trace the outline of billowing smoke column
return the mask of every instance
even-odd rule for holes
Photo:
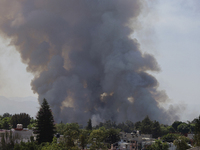
[[[52,109],[56,121],[86,123],[90,117],[95,121],[102,121],[110,119],[117,122],[129,120],[135,121],[143,119],[148,114],[150,118],[165,122],[170,121],[175,118],[171,114],[158,106],[160,102],[166,101],[166,95],[157,90],[158,84],[157,80],[151,75],[146,72],[160,70],[153,56],[141,52],[138,42],[130,37],[134,29],[134,25],[130,22],[136,22],[137,18],[141,11],[143,2],[138,0],[41,0],[0,0],[0,31],[2,36],[11,39],[11,44],[14,45],[21,55],[22,61],[27,64],[27,71],[32,72],[35,76],[31,83],[32,90],[39,95],[38,99],[40,103],[46,98]]]

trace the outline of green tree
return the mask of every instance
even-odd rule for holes
[[[106,136],[106,129],[103,127],[100,128],[95,130],[92,130],[92,131],[89,138],[89,143],[91,143],[91,149],[101,149],[99,148],[104,149],[106,148],[106,145],[104,143]]]
[[[86,128],[88,130],[92,130],[92,124],[91,119],[89,119],[88,124]]]
[[[153,145],[147,146],[146,150],[168,150],[169,147],[167,143],[163,143],[159,140],[156,140],[155,143],[151,144]]]
[[[151,134],[152,132],[152,124],[153,124],[151,120],[150,120],[148,116],[146,116],[142,122],[141,125],[141,132],[144,134]]]
[[[168,127],[162,124],[161,125],[161,136],[168,134],[169,132],[167,128]]]
[[[195,119],[195,130],[194,141],[196,146],[200,146],[200,115],[198,119]]]
[[[80,146],[82,149],[86,149],[85,148],[88,143],[89,137],[90,132],[89,134],[90,131],[83,129],[81,130],[80,131],[79,139],[80,145]]]
[[[189,125],[186,123],[182,123],[177,127],[177,131],[183,134],[187,134],[190,130]]]
[[[196,124],[198,122],[198,118],[194,118],[193,121],[191,121],[192,124]]]
[[[31,119],[30,115],[25,113],[21,113],[19,114],[15,114],[12,116],[10,121],[13,128],[16,128],[17,124],[22,124],[24,128],[28,128],[27,127],[30,123]]]
[[[29,129],[33,129],[36,125],[36,120],[32,117],[30,121],[30,124],[27,126]]]
[[[67,123],[66,126],[66,130],[65,128],[64,134],[65,142],[67,147],[71,148],[75,146],[75,142],[78,138],[80,133],[79,126],[77,123]]]
[[[56,129],[57,133],[62,134],[60,135],[64,135],[64,133],[66,129],[67,125],[61,122],[62,123],[56,124]]]
[[[134,124],[136,125],[134,125],[136,130],[140,130],[141,128],[141,122],[139,121]]]
[[[162,139],[163,140],[166,142],[172,142],[177,139],[178,139],[179,135],[178,134],[168,133],[168,134],[163,136]]]
[[[8,117],[12,117],[12,114],[6,113],[4,113],[3,116],[3,118]]]
[[[8,129],[6,130],[10,129],[10,123],[9,125],[10,121],[10,118],[9,117],[5,117],[4,119],[3,117],[2,124],[2,128],[4,129]]]
[[[175,129],[171,126],[168,126],[167,128],[169,133],[175,133]]]
[[[192,133],[196,132],[195,131],[195,124],[191,123],[189,126],[191,134]]]
[[[161,129],[160,125],[158,121],[154,121],[152,127],[152,134],[153,138],[159,138],[157,137],[161,136]]]
[[[12,150],[41,150],[42,149],[42,145],[38,145],[34,142],[28,142],[24,143],[26,142],[22,142],[18,144],[17,143],[14,145],[14,149]]]
[[[119,123],[117,127],[118,128],[122,130],[120,131],[127,132],[129,132],[127,133],[134,131],[130,129],[128,125],[127,127],[127,124],[123,122],[121,123]],[[108,129],[107,127],[106,129]]]
[[[187,144],[189,141],[189,139],[184,136],[180,136],[180,137],[177,138],[179,139],[174,140],[173,144],[176,146],[176,150],[185,150],[191,147]]]
[[[36,127],[35,132],[37,135],[37,140],[39,144],[43,142],[52,142],[55,131],[54,119],[53,118],[52,112],[47,101],[45,100],[47,99],[44,99],[40,109],[38,112],[36,119]]]
[[[128,120],[125,122],[126,126],[128,126],[128,127],[132,132],[134,129],[134,123],[132,121]]]
[[[116,129],[111,128],[106,130],[105,141],[107,143],[112,144],[116,142],[120,141],[119,133],[120,131]]]
[[[177,127],[183,122],[180,121],[175,121],[172,125],[172,126],[175,130],[176,131],[177,131]]]
[[[106,128],[104,129],[115,128],[116,128],[117,124],[116,126],[116,122],[109,120],[108,120],[104,123],[103,122],[103,126]]]
[[[67,150],[64,145],[60,144],[57,144],[57,140],[56,137],[54,137],[52,143],[46,143],[46,145],[45,145],[40,149],[43,150]]]

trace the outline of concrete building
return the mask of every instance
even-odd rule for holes
[[[24,129],[20,131],[13,129],[11,129],[13,136],[14,137],[16,138],[16,142],[18,143],[22,141],[25,142],[26,142],[30,141],[30,137],[33,136],[34,136],[33,131],[33,130]]]
[[[140,133],[138,132],[140,131],[135,131],[130,133],[120,132],[120,137],[121,141],[119,142],[118,143],[120,149],[124,149],[137,150],[140,148],[140,144],[138,144],[142,142],[142,137]]]
[[[30,141],[30,137],[33,136],[34,136],[33,131],[34,130],[30,130],[26,128],[23,128],[22,124],[18,124],[16,128],[15,129],[7,130],[0,130],[0,140],[1,142],[1,138],[4,137],[5,141],[8,142],[9,142],[10,138],[12,138],[16,143],[20,143],[21,141],[26,142]]]
[[[120,137],[121,141],[119,142],[118,143],[119,146],[118,147],[119,149],[134,150],[142,149],[142,148],[146,146],[144,145],[152,144],[153,141],[154,143],[154,139],[152,139],[152,135],[150,134],[140,134],[140,131],[134,131],[130,133],[120,132]]]

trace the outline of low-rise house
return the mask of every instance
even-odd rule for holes
[[[33,131],[33,130],[24,129],[19,131],[14,129],[11,129],[13,136],[13,138],[14,136],[16,140],[14,140],[18,143],[22,141],[25,142],[26,142],[30,141],[30,137],[33,136],[34,136]]]
[[[18,123],[17,128],[9,130],[0,130],[0,140],[1,142],[1,138],[4,137],[5,141],[8,142],[11,140],[11,137],[13,141],[17,143],[20,143],[21,141],[26,142],[30,141],[30,137],[33,136],[34,136],[33,131],[34,130],[30,130],[26,128],[22,128],[24,127],[20,124],[19,125]]]
[[[139,131],[137,132],[135,131],[130,133],[120,132],[120,137],[121,141],[119,142],[118,142],[120,149],[125,149],[138,150],[139,146],[139,144],[137,144],[142,142],[142,138],[140,134],[139,135]]]
[[[142,143],[141,144],[142,150],[146,148],[148,145],[153,145],[151,144],[155,143],[155,140],[151,138],[142,138]]]
[[[154,139],[152,139],[152,135],[150,134],[140,134],[140,131],[134,131],[130,133],[120,132],[120,137],[121,141],[119,143],[118,141],[119,147],[120,149],[135,150],[137,150],[143,148],[145,145],[150,144],[151,144],[153,140],[154,142]]]

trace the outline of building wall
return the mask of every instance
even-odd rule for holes
[[[26,142],[30,141],[30,137],[33,136],[33,131],[31,130],[27,130],[17,131],[13,129],[9,130],[1,130],[0,133],[0,142],[3,134],[4,134],[5,142],[6,140],[6,134],[8,134],[7,136],[9,137],[11,131],[12,133],[12,138],[16,141],[14,142],[18,142],[18,143],[22,141],[25,142]],[[9,139],[8,137],[7,140]]]

